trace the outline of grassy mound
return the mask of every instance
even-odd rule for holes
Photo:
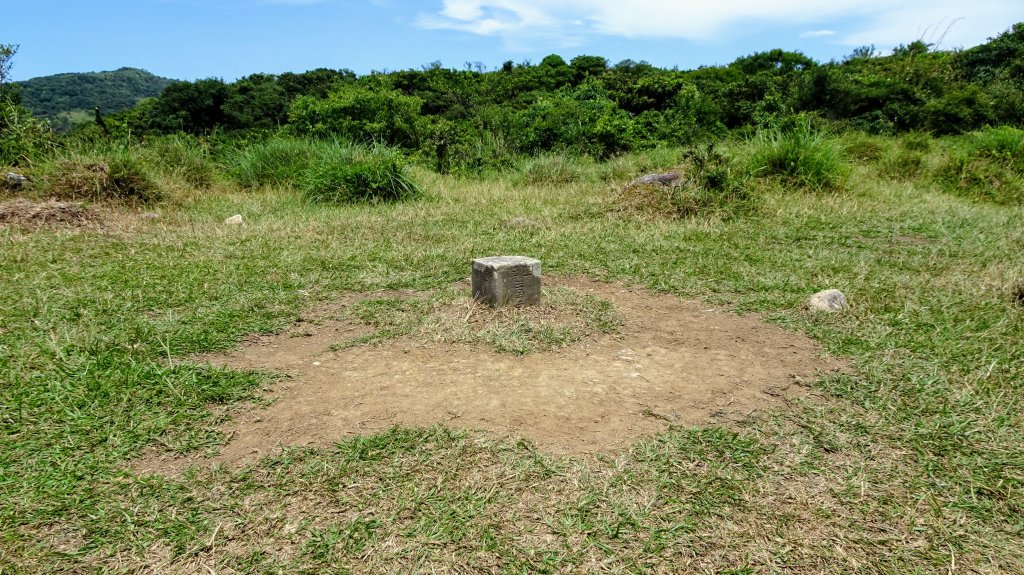
[[[375,328],[374,333],[336,345],[335,350],[406,336],[423,341],[489,346],[501,353],[524,354],[561,348],[594,334],[616,332],[622,321],[609,301],[587,294],[582,294],[568,288],[543,289],[542,303],[538,306],[493,309],[475,302],[465,294],[465,290],[446,290],[421,298],[391,298],[362,300],[349,307],[346,316]]]
[[[53,196],[64,199],[111,200],[147,203],[162,199],[164,195],[150,167],[145,160],[132,150],[118,150],[97,154],[75,155],[56,160],[44,169],[44,190]]]
[[[689,149],[684,155],[684,163],[675,171],[680,177],[673,183],[663,183],[634,181],[624,188],[618,199],[618,207],[624,210],[671,217],[728,217],[748,212],[754,206],[753,197],[748,191],[745,178],[734,168],[731,159],[710,145],[706,147]]]

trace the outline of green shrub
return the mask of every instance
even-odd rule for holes
[[[991,97],[978,85],[966,84],[950,90],[941,97],[928,101],[922,108],[924,119],[924,126],[930,131],[938,135],[957,134],[980,127],[997,120]]]
[[[366,144],[379,143],[414,150],[420,147],[422,142],[428,135],[427,120],[421,114],[422,100],[382,86],[373,88],[350,85],[343,85],[324,99],[308,96],[299,96],[291,105],[289,112],[290,127],[296,134],[323,137],[341,137]]]
[[[315,203],[342,203],[396,201],[412,198],[420,194],[421,190],[409,173],[407,164],[401,154],[391,149],[377,147],[368,150],[355,148],[333,150],[331,154],[319,158],[306,172],[302,180],[302,186],[306,199]]]
[[[670,200],[673,207],[680,216],[729,216],[747,212],[752,205],[752,198],[747,191],[745,183],[734,171],[728,158],[717,150],[711,144],[704,148],[696,148],[688,152],[686,156],[687,161],[681,184],[675,187]]]
[[[922,175],[926,167],[926,160],[934,139],[931,135],[921,132],[911,132],[895,138],[887,137],[882,139],[889,144],[881,155],[875,162],[879,175],[893,180],[904,181],[915,179]]]
[[[938,172],[938,178],[945,190],[966,197],[991,201],[1002,204],[1016,204],[1024,202],[1024,184],[1021,180],[1021,176],[1001,163],[982,157],[955,154],[948,159]]]
[[[630,114],[621,109],[608,95],[604,89],[593,83],[587,83],[570,92],[557,92],[543,96],[527,108],[517,113],[512,119],[511,126],[513,137],[521,151],[530,154],[538,154],[550,151],[560,151],[602,159],[637,147],[635,124]]]
[[[311,163],[315,150],[313,142],[308,140],[285,138],[273,138],[263,142],[239,149],[230,154],[227,159],[229,177],[244,187],[253,188],[263,186],[297,186]]]
[[[929,152],[932,148],[934,137],[926,132],[909,132],[899,137],[898,141],[898,145],[908,151],[925,152]]]
[[[896,180],[908,180],[916,178],[922,173],[924,167],[925,153],[897,146],[880,160],[878,164],[878,170],[881,175]]]
[[[814,190],[830,190],[840,188],[848,171],[844,151],[840,144],[812,127],[810,120],[798,120],[792,127],[759,131],[754,139],[751,160],[751,171],[755,176],[779,178],[791,185]]]

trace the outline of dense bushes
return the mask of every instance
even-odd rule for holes
[[[301,74],[256,74],[228,84],[217,79],[173,83],[158,97],[107,119],[106,127],[84,126],[71,137],[56,137],[9,98],[0,98],[0,163],[47,165],[39,185],[82,197],[152,198],[170,182],[201,189],[215,185],[221,174],[244,187],[276,186],[298,188],[312,201],[382,201],[411,197],[419,191],[406,170],[406,162],[418,163],[442,173],[470,174],[513,169],[518,184],[559,185],[589,180],[615,181],[636,175],[627,159],[649,150],[674,150],[731,137],[741,141],[732,160],[702,148],[671,164],[688,168],[682,185],[672,187],[665,199],[681,214],[709,213],[748,203],[740,175],[809,190],[842,190],[852,161],[870,165],[883,177],[904,180],[921,176],[953,193],[1000,202],[1021,202],[1024,167],[1020,128],[1024,121],[1024,26],[1020,25],[986,44],[963,52],[937,52],[922,41],[899,47],[886,57],[862,48],[843,61],[820,64],[799,53],[775,50],[743,56],[730,64],[687,71],[661,69],[628,59],[613,65],[597,56],[581,56],[568,63],[553,54],[536,65],[507,63],[499,70],[448,70],[435,63],[423,69],[358,76],[348,71],[317,70]],[[933,135],[949,136],[944,141],[932,149]],[[112,141],[123,147],[111,152]]]
[[[340,137],[366,143],[377,143],[409,149],[418,149],[426,132],[426,123],[420,113],[423,102],[418,98],[404,95],[397,91],[384,88],[374,89],[355,86],[346,86],[323,99],[312,97],[300,97],[292,104],[289,114],[290,125],[296,134],[320,137]]]
[[[452,172],[510,166],[513,155],[555,152],[602,158],[663,145],[686,145],[733,130],[744,132],[775,125],[796,113],[808,113],[871,133],[884,134],[924,130],[936,134],[959,134],[996,124],[1024,125],[1024,26],[1019,25],[985,44],[962,52],[940,52],[920,40],[899,47],[886,57],[861,48],[842,61],[820,64],[798,52],[771,50],[743,56],[729,64],[687,71],[659,69],[644,62],[626,60],[613,65],[598,56],[579,56],[570,63],[553,54],[536,65],[507,63],[496,71],[443,69],[438,62],[421,69],[357,76],[347,71],[318,70],[301,74],[256,74],[229,84],[212,79],[172,84],[160,97],[110,120],[136,133],[273,130],[283,125],[294,135],[342,138],[365,144],[385,144],[429,159],[439,171]]]

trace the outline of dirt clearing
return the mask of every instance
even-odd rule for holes
[[[595,333],[558,349],[520,355],[499,352],[479,344],[456,344],[410,335],[370,344],[349,346],[346,342],[373,341],[372,328],[347,316],[343,311],[366,301],[388,301],[379,298],[418,298],[424,294],[365,294],[346,303],[329,319],[301,321],[282,334],[255,337],[236,352],[202,358],[210,363],[234,368],[268,370],[288,375],[273,388],[270,407],[254,407],[237,414],[224,430],[229,438],[216,461],[246,463],[286,445],[324,446],[355,434],[368,434],[397,426],[428,426],[436,424],[485,430],[500,436],[528,439],[547,452],[565,454],[615,450],[671,424],[710,424],[736,421],[801,393],[801,382],[844,367],[840,360],[827,358],[812,339],[766,323],[752,315],[743,317],[669,295],[591,281],[545,278],[545,289],[561,289],[610,303],[621,320],[614,333]],[[447,306],[453,321],[488,321],[505,312]]]
[[[54,226],[61,226],[78,227],[94,222],[99,218],[96,212],[86,207],[80,203],[59,201],[53,199],[37,202],[22,198],[0,201],[0,224],[4,224],[33,227]]]

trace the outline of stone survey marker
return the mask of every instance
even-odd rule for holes
[[[472,260],[472,293],[474,300],[496,307],[539,305],[541,297],[541,261],[521,256],[496,256],[476,259]]]

